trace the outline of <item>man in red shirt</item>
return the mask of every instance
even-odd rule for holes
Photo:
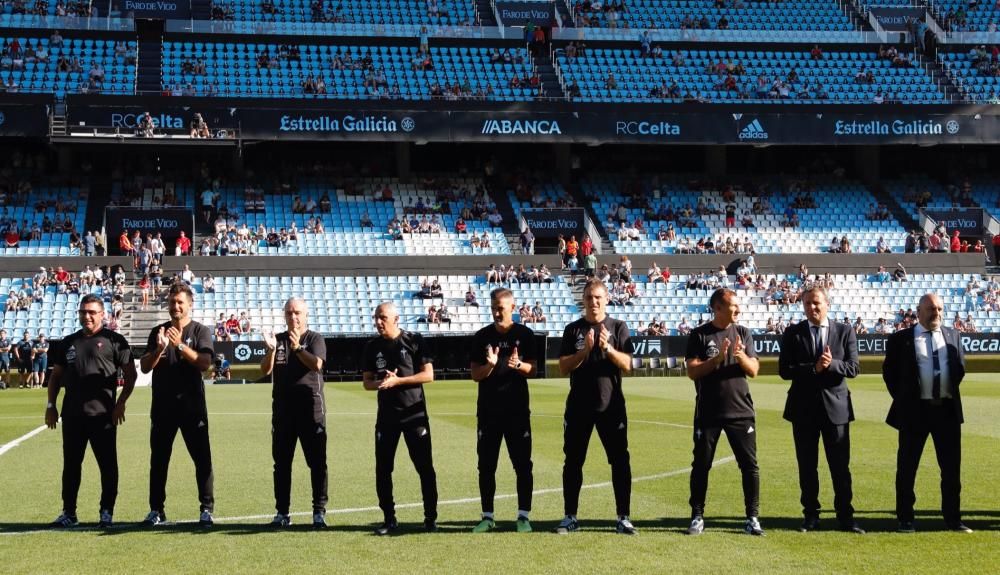
[[[950,251],[953,253],[957,253],[961,252],[960,230],[954,230],[952,236],[950,246]]]
[[[121,255],[134,255],[133,252],[134,252],[133,245],[128,236],[127,230],[123,230],[119,238],[119,246]]]
[[[69,273],[61,266],[57,266],[54,276],[57,283],[64,284],[69,281]]]
[[[578,255],[579,249],[579,242],[576,240],[575,235],[572,235],[566,245],[566,261],[568,262],[569,259]]]
[[[583,236],[583,240],[580,246],[580,253],[581,259],[586,258],[592,252],[593,248],[593,244],[588,233]]]
[[[235,314],[231,314],[225,325],[227,333],[231,336],[240,334],[241,332],[238,319],[236,318]]]
[[[181,231],[176,245],[180,250],[181,255],[190,255],[191,251],[191,239],[187,237],[185,232]]]

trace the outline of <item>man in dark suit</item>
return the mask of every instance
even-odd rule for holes
[[[942,325],[943,302],[936,294],[928,293],[921,297],[917,311],[919,325],[895,333],[888,339],[882,377],[893,400],[885,422],[899,431],[896,483],[896,512],[899,523],[898,532],[908,533],[914,531],[915,476],[928,435],[932,436],[941,473],[942,511],[948,530],[969,533],[973,532],[962,522],[960,509],[961,425],[964,421],[959,388],[965,373],[964,356],[959,334],[955,330]]]
[[[864,534],[863,530],[854,519],[852,479],[849,467],[850,457],[849,423],[855,419],[846,379],[856,377],[860,370],[858,359],[856,336],[851,326],[827,319],[829,301],[827,291],[821,287],[814,287],[804,292],[801,299],[807,319],[784,331],[779,358],[779,373],[782,378],[791,381],[783,417],[792,423],[804,517],[800,531],[818,530],[820,513],[818,463],[818,442],[822,439],[833,482],[835,511],[841,530]]]

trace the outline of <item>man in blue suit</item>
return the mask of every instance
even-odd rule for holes
[[[896,512],[899,523],[898,532],[909,533],[914,531],[915,477],[927,438],[932,436],[941,473],[942,511],[947,529],[968,534],[973,531],[962,522],[960,507],[961,425],[964,421],[960,395],[960,384],[965,375],[964,356],[959,334],[955,330],[942,325],[943,305],[941,298],[932,292],[921,297],[917,311],[919,325],[894,333],[888,340],[882,371],[892,402],[886,422],[899,431],[896,483]]]
[[[804,292],[801,299],[807,319],[784,331],[779,358],[779,373],[782,378],[791,381],[783,417],[792,423],[804,518],[800,531],[806,532],[819,529],[820,505],[819,501],[818,446],[821,436],[831,474],[834,490],[834,506],[840,529],[859,534],[865,534],[854,518],[852,479],[849,467],[850,457],[850,442],[849,423],[855,419],[847,379],[856,377],[860,370],[858,359],[856,336],[851,326],[827,319],[830,298],[823,287],[813,287]]]

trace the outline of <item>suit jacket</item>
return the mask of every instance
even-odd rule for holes
[[[889,338],[882,369],[884,382],[893,400],[885,422],[899,430],[919,423],[920,412],[919,405],[921,398],[919,379],[919,370],[916,357],[913,327],[892,334]],[[960,384],[965,375],[964,354],[959,335],[954,329],[942,326],[941,330],[947,347],[947,357],[953,406],[959,423],[964,422],[960,394]]]
[[[830,319],[826,343],[830,348],[833,359],[828,369],[819,373],[815,372],[816,355],[810,324],[805,320],[788,328],[783,335],[779,358],[779,373],[782,378],[791,381],[783,417],[794,423],[807,423],[819,413],[825,413],[831,423],[841,426],[855,419],[847,379],[856,377],[860,372],[856,336],[852,327]]]

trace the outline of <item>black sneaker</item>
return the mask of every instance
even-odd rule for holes
[[[950,531],[964,533],[973,533],[973,530],[963,523],[963,522],[959,521],[955,523],[948,523],[946,528]]]
[[[64,513],[62,513],[48,526],[55,528],[71,528],[80,526],[77,516]]]
[[[142,522],[141,525],[145,527],[155,527],[164,523],[168,520],[162,511],[151,510]]]
[[[292,524],[292,520],[290,514],[277,513],[276,514],[270,523],[269,526],[273,528],[283,528],[288,527]]]
[[[438,528],[436,520],[427,518],[426,517],[423,524],[425,532],[437,532]]]
[[[325,518],[325,511],[318,510],[313,512],[312,521],[312,525],[314,529],[325,529],[327,526]]]
[[[897,528],[897,533],[914,533],[915,529],[914,522],[912,521],[900,521]]]
[[[820,521],[818,516],[808,515],[804,519],[802,524],[800,528],[800,532],[805,532],[816,531],[820,529]]]
[[[579,530],[579,524],[576,517],[566,516],[555,529],[555,533],[560,534],[568,534]]]
[[[113,515],[110,510],[102,509],[99,514],[99,520],[98,527],[103,529],[107,529],[113,527]]]
[[[619,534],[629,535],[633,535],[637,534],[637,530],[631,522],[628,516],[624,516],[617,521],[616,528],[616,532]]]
[[[381,536],[386,536],[391,535],[398,531],[399,527],[397,520],[394,517],[393,519],[387,520],[377,527],[374,531],[374,535]]]
[[[200,514],[199,525],[203,527],[210,527],[214,525],[214,519],[212,511],[202,511]]]

